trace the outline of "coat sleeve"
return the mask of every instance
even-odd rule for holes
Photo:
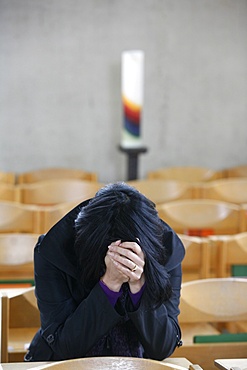
[[[148,308],[143,298],[138,310],[129,313],[129,316],[137,330],[139,334],[140,340],[144,348],[145,353],[145,357],[151,358],[157,360],[162,360],[170,356],[174,351],[177,346],[181,345],[181,333],[177,317],[179,313],[179,304],[181,280],[181,266],[177,266],[174,270],[170,272],[171,276],[170,280],[171,280],[173,291],[171,298],[157,308]]]
[[[66,359],[80,357],[84,357],[89,350],[96,342],[100,338],[104,335],[121,320],[121,316],[117,313],[110,303],[99,284],[94,287],[88,296],[79,303],[74,300],[71,294],[71,281],[68,283],[68,276],[52,264],[36,251],[34,256],[35,266],[35,274],[36,294],[41,320],[41,334],[43,338],[53,352],[55,359]],[[33,356],[35,358],[35,352]]]
[[[139,309],[128,314],[137,330],[139,334],[140,339],[145,351],[145,356],[157,360],[161,360],[170,356],[174,351],[176,347],[181,345],[181,332],[178,321],[181,285],[182,279],[182,272],[181,263],[184,257],[185,252],[183,244],[174,231],[167,225],[165,225],[164,244],[168,253],[168,259],[166,265],[167,270],[170,276],[170,281],[172,288],[172,294],[170,298],[157,308],[148,307],[145,302],[149,303],[149,297],[145,296],[146,292],[144,294],[140,304]]]

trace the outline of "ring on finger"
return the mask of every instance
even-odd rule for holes
[[[137,269],[137,265],[135,264],[133,268],[132,270],[131,268],[131,272],[135,272]]]

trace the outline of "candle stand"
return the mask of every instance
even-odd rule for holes
[[[119,150],[127,155],[128,163],[127,181],[134,180],[136,180],[138,177],[138,156],[142,153],[146,153],[148,149],[146,147],[126,148],[120,145],[119,146]]]

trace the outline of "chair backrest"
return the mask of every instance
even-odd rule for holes
[[[140,358],[122,357],[98,357],[84,358],[69,360],[47,364],[38,367],[39,370],[44,369],[49,369],[53,370],[57,369],[62,370],[98,370],[102,369],[113,370],[117,369],[119,370],[123,369],[140,370],[187,370],[187,368],[175,364],[165,363],[164,362],[147,359]]]
[[[180,310],[181,312],[179,318],[180,323],[217,323],[221,322],[223,323],[235,321],[247,321],[247,279],[241,278],[232,278],[221,278],[201,279],[183,283],[181,290]]]
[[[201,188],[202,198],[207,199],[213,199],[239,204],[247,203],[247,177],[245,178],[241,178],[221,179],[214,181],[208,182],[203,184]]]
[[[30,184],[24,184],[18,186],[20,194],[20,201],[25,204],[42,205],[54,205],[74,201],[78,199],[78,202],[93,197],[95,194],[104,184],[98,182],[79,180],[59,179],[55,180],[41,181],[36,183]]]
[[[215,275],[215,261],[216,257],[215,248],[212,248],[212,244],[208,238],[199,237],[191,236],[183,234],[178,234],[185,248],[186,253],[184,258],[182,262],[182,272],[183,282],[192,280],[209,278]]]
[[[242,212],[240,206],[225,202],[213,200],[197,199],[191,200],[179,200],[167,203],[157,205],[157,209],[161,218],[171,226],[177,233],[186,234],[193,236],[203,236],[225,234],[232,234],[244,231],[242,221]]]
[[[180,311],[179,320],[182,331],[182,338],[184,341],[184,345],[176,349],[171,357],[185,357],[194,363],[199,363],[202,368],[209,370],[215,370],[214,361],[217,358],[241,358],[246,357],[247,349],[247,342],[227,343],[193,343],[193,336],[200,334],[221,334],[216,329],[218,326],[223,329],[242,320],[247,321],[247,279],[233,278],[211,278],[192,281],[183,283],[181,288]]]
[[[157,178],[171,180],[176,180],[190,182],[195,182],[210,181],[221,177],[220,173],[211,169],[206,168],[202,167],[190,166],[176,166],[174,167],[166,167],[158,169],[157,170],[148,172],[147,177],[150,178]]]
[[[247,265],[247,232],[246,232],[225,236],[215,236],[211,238],[212,241],[218,249],[217,267],[216,269],[218,277],[227,277],[232,276],[233,271],[232,270],[233,266],[240,266]]]
[[[15,184],[15,173],[11,172],[8,172],[0,171],[0,183],[2,183],[13,184],[11,185]]]
[[[75,202],[68,202],[52,206],[40,207],[40,232],[42,233],[46,233],[53,226],[63,217],[75,207],[83,201],[85,199],[81,200],[79,200]]]
[[[34,247],[38,240],[39,234],[23,233],[9,233],[5,234],[0,234],[0,288],[3,288],[3,285],[10,284],[18,285],[23,284],[33,284],[34,275],[33,264],[33,253]]]
[[[0,201],[19,201],[19,195],[17,187],[15,185],[7,183],[1,183],[0,181]]]
[[[23,358],[26,352],[26,347],[33,337],[40,325],[40,317],[34,292],[34,287],[23,289],[17,289],[1,290],[2,311],[1,316],[2,321],[1,336],[1,362],[10,362],[23,361]]]
[[[126,182],[130,185],[134,187],[142,193],[156,204],[167,202],[178,199],[184,199],[193,198],[194,190],[192,186],[186,182],[182,181],[173,180],[157,179],[144,179],[142,180],[135,180]]]
[[[224,169],[224,175],[223,177],[233,178],[234,177],[247,177],[247,165],[242,165],[238,166],[235,166],[227,168]]]
[[[59,179],[74,179],[92,181],[98,181],[96,172],[84,171],[84,170],[68,168],[53,167],[51,168],[44,168],[31,171],[18,174],[17,177],[17,183],[19,184],[28,183],[32,183],[46,180]]]
[[[0,201],[0,233],[20,232],[23,233],[39,233],[40,227],[40,215],[38,207],[34,206],[30,206],[22,204],[16,202]]]

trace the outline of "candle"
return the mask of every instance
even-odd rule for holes
[[[143,105],[144,72],[144,55],[143,51],[137,50],[133,50],[131,51],[126,51],[122,53],[122,93],[123,115],[123,122],[121,146],[125,148],[134,148],[142,146],[141,133],[141,117]]]

